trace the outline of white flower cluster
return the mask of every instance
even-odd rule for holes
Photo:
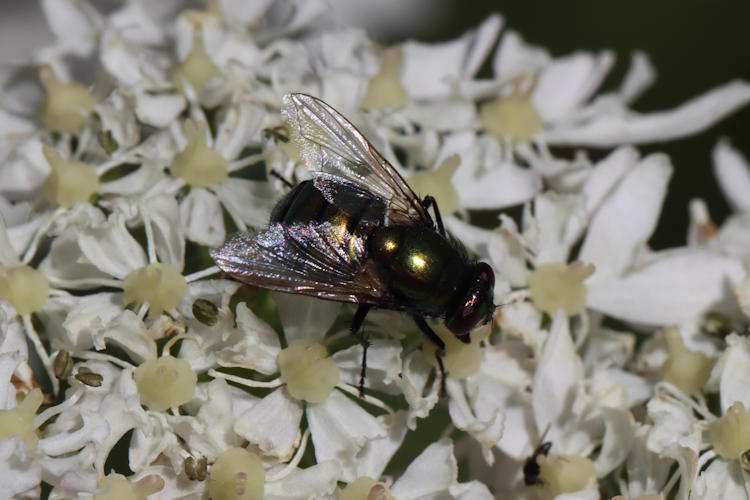
[[[57,42],[38,50],[29,65],[0,68],[0,493],[5,498],[179,498],[358,499],[517,498],[599,499],[601,493],[627,499],[745,498],[750,468],[750,338],[746,337],[750,300],[750,163],[725,141],[715,146],[714,169],[735,214],[717,228],[703,201],[690,205],[691,227],[685,246],[656,252],[648,247],[674,167],[662,153],[642,157],[632,145],[696,134],[750,101],[750,85],[739,80],[707,92],[672,110],[639,115],[628,107],[656,78],[646,55],[637,52],[618,90],[596,94],[614,62],[614,54],[579,52],[559,58],[526,43],[496,15],[456,40],[435,44],[410,41],[384,49],[358,29],[323,29],[324,1],[214,0],[203,10],[182,10],[181,2],[114,1],[105,13],[84,0],[43,0],[43,9]],[[281,97],[291,91],[318,96],[357,124],[418,192],[435,196],[450,232],[495,269],[497,311],[491,325],[472,333],[472,344],[463,344],[438,323],[433,326],[446,343],[447,398],[441,400],[433,347],[398,313],[377,310],[368,316],[367,397],[357,398],[362,349],[347,333],[352,310],[331,301],[251,290],[217,276],[207,252],[237,230],[265,227],[275,202],[287,189],[277,177],[303,179],[307,174],[280,113]],[[471,224],[476,208],[501,213],[492,228]],[[613,148],[594,161],[584,147]],[[490,58],[492,78],[475,76]],[[498,211],[521,206],[515,219]]]

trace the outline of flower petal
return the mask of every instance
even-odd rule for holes
[[[586,282],[589,286],[604,282],[625,272],[632,264],[638,252],[642,249],[655,228],[672,169],[669,159],[665,155],[655,154],[645,158],[628,173],[609,197],[594,215],[579,255],[579,259],[585,262],[594,264],[597,272]]]
[[[458,191],[459,199],[459,204],[463,207],[471,209],[489,209],[502,208],[517,205],[530,199],[541,190],[542,182],[540,175],[532,169],[520,167],[507,161],[484,173],[462,180]],[[461,176],[462,167],[459,167],[455,175]]]
[[[453,453],[453,444],[449,439],[444,438],[427,447],[406,469],[400,478],[396,480],[391,488],[391,494],[396,498],[404,499],[411,498],[440,498],[452,485],[456,484],[458,470],[456,460]],[[431,478],[427,482],[425,478]]]
[[[562,311],[558,311],[550,328],[549,338],[545,344],[537,367],[532,385],[532,402],[537,429],[545,429],[549,423],[555,425],[571,418],[572,407],[580,392],[583,379],[583,370],[581,361],[576,352],[570,335],[567,317]]]
[[[656,79],[656,72],[647,54],[641,51],[636,51],[631,54],[630,66],[619,88],[619,93],[624,103],[630,103],[634,101],[646,90],[651,86]]]
[[[744,212],[750,212],[750,165],[742,153],[737,149],[732,147],[727,140],[720,140],[714,148],[712,154],[714,173],[725,197],[735,211]]]
[[[568,117],[573,112],[586,102],[601,84],[607,73],[614,63],[614,54],[608,51],[604,51],[596,55],[580,52],[557,59],[543,69],[533,93],[532,100],[537,109],[546,122],[554,121]]]
[[[745,408],[750,408],[750,390],[745,382],[747,378],[742,378],[750,375],[750,340],[732,333],[727,339],[727,347],[721,359],[721,375],[719,385],[720,398],[722,414],[736,401],[742,402]]]
[[[368,388],[389,393],[396,391],[394,384],[400,378],[402,365],[401,361],[402,345],[398,342],[389,340],[371,339],[367,354],[367,375],[366,384]],[[356,387],[359,383],[362,357],[362,347],[358,343],[349,348],[337,352],[332,356],[340,371],[341,381]]]
[[[305,469],[296,469],[282,479],[265,483],[264,492],[264,500],[281,500],[315,498],[331,498],[336,489],[337,483],[341,476],[341,467],[339,461],[329,460],[309,467]]]
[[[216,247],[224,241],[226,234],[222,210],[219,198],[214,194],[203,188],[193,187],[180,204],[180,215],[179,220],[183,227],[185,237],[191,241],[211,247]]]
[[[290,397],[285,389],[277,389],[266,396],[239,416],[234,424],[233,431],[257,446],[266,454],[276,457],[283,461],[290,459],[294,451],[300,431],[299,427],[303,411],[303,403]]]
[[[134,270],[147,264],[146,254],[140,245],[126,228],[123,214],[113,212],[105,223],[92,227],[79,229],[77,241],[83,255],[100,270],[119,279],[124,279]]]
[[[69,50],[79,56],[86,56],[94,49],[96,37],[94,31],[99,28],[102,21],[101,15],[90,3],[84,0],[43,0],[42,7],[48,25],[52,31],[58,38],[58,42],[64,50]]]
[[[339,390],[334,390],[323,403],[309,404],[306,413],[315,449],[316,458],[319,463],[328,460],[339,460],[343,468],[341,480],[350,482],[357,478],[357,458],[364,448],[370,441],[387,437],[387,431],[379,421],[345,396]]]
[[[540,139],[555,145],[574,145],[598,147],[610,147],[625,143],[638,144],[665,141],[699,133],[750,102],[750,84],[743,81],[731,81],[690,100],[671,110],[640,114],[625,110],[620,103],[604,100],[600,100],[596,105],[596,115],[576,125],[564,124],[548,128],[539,134]]]
[[[650,263],[620,278],[597,282],[588,286],[588,304],[592,308],[623,320],[652,325],[664,325],[696,320],[709,309],[731,311],[736,308],[736,303],[729,290],[728,284],[742,280],[746,274],[740,263],[735,259],[719,256],[706,250],[682,248],[657,253]]]
[[[42,468],[34,456],[26,451],[26,442],[17,435],[0,441],[0,490],[9,498],[19,498],[31,490],[41,482]]]
[[[549,54],[545,49],[527,44],[523,40],[521,36],[516,32],[508,29],[503,36],[493,59],[493,70],[495,75],[506,81],[511,81],[515,78],[522,77],[539,72],[542,68],[548,65],[551,59]]]
[[[321,341],[336,319],[341,308],[341,302],[323,301],[313,297],[284,293],[271,293],[278,308],[287,343],[297,339],[311,339],[315,341]]]

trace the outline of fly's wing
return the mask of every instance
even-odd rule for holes
[[[420,200],[400,175],[350,122],[330,106],[318,99],[309,95],[296,93],[283,96],[284,114],[292,129],[292,137],[299,146],[304,160],[315,176],[315,185],[331,203],[338,185],[354,184],[384,200],[389,224],[434,226],[432,220],[424,209]]]
[[[262,288],[284,292],[304,294],[330,300],[378,305],[387,302],[387,287],[380,280],[373,266],[367,265],[364,241],[357,236],[347,233],[345,228],[326,222],[285,226],[279,223],[272,224],[269,229],[256,233],[251,232],[236,234],[220,248],[210,253],[219,268],[239,281]]]

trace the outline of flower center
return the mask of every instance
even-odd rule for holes
[[[577,261],[568,265],[561,263],[545,263],[538,266],[530,275],[528,279],[529,289],[529,295],[537,308],[545,312],[551,316],[555,315],[558,309],[563,309],[566,314],[570,316],[580,313],[586,305],[586,288],[583,281],[594,272],[594,266]]]
[[[488,132],[501,138],[506,138],[517,141],[528,141],[532,139],[542,130],[543,124],[542,118],[531,101],[530,96],[516,92],[507,96],[491,100],[480,106],[480,118],[481,126]]]
[[[42,151],[52,169],[43,186],[43,194],[46,200],[65,208],[70,208],[77,203],[87,203],[90,199],[99,189],[99,180],[95,167],[81,162],[71,162],[64,160],[56,149],[44,144]]]
[[[134,379],[140,395],[141,403],[154,411],[163,411],[168,408],[177,407],[191,400],[195,391],[197,376],[187,361],[167,355],[155,360],[148,360],[137,367],[134,373]]]
[[[206,125],[190,119],[185,122],[184,127],[188,142],[185,148],[174,156],[170,169],[173,176],[181,178],[191,185],[199,187],[209,187],[220,183],[228,177],[229,162],[206,144]]]
[[[287,390],[294,398],[312,403],[319,403],[325,401],[339,380],[339,371],[334,361],[329,357],[325,347],[317,342],[305,339],[291,341],[288,347],[280,352],[277,359],[282,380],[286,385]]]
[[[46,302],[50,288],[48,280],[44,273],[25,265],[14,267],[6,267],[0,266],[0,300],[6,300],[15,308],[17,313],[22,316],[40,310]]]
[[[176,307],[181,301],[187,289],[187,283],[177,267],[171,264],[163,263],[152,263],[131,272],[123,282],[124,296],[125,303],[135,302],[139,303],[148,303],[150,308],[149,317],[159,316],[164,310],[170,310]]]
[[[229,500],[233,499],[254,500],[262,500],[264,492],[265,471],[259,457],[243,448],[230,448],[219,455],[210,470],[210,476],[208,482],[208,491],[211,497],[216,500]]]

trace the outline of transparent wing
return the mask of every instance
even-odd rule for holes
[[[328,197],[327,189],[344,184],[354,184],[385,200],[389,224],[418,225],[433,225],[432,220],[424,209],[420,200],[400,175],[350,122],[330,106],[318,99],[309,95],[296,93],[284,96],[283,101],[285,115],[292,129],[293,138],[299,146],[304,160],[315,175],[315,185]]]
[[[388,300],[387,288],[377,275],[375,267],[366,263],[364,241],[355,235],[344,234],[341,227],[326,222],[287,226],[277,223],[265,231],[236,234],[220,248],[210,253],[218,267],[239,281],[262,288],[285,292],[303,294],[336,301],[381,305]]]

